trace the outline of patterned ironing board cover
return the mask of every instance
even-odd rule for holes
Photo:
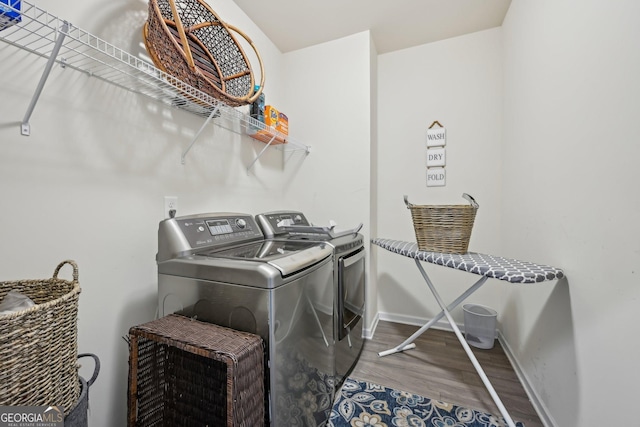
[[[397,254],[439,265],[460,270],[467,272],[513,283],[533,283],[564,278],[564,274],[561,269],[550,266],[496,256],[470,252],[463,254],[453,254],[423,251],[419,250],[417,243],[388,239],[374,238],[371,243]]]

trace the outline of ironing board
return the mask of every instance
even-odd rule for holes
[[[372,243],[394,253],[414,259],[419,270],[442,311],[423,326],[411,336],[394,348],[378,353],[380,357],[415,348],[413,341],[442,318],[446,318],[501,413],[509,427],[516,427],[514,423],[452,317],[450,312],[485,283],[490,278],[506,281],[510,283],[535,283],[553,280],[559,280],[565,276],[561,269],[550,266],[485,254],[469,252],[465,254],[453,254],[423,251],[419,249],[417,244],[405,241],[377,238],[372,239]],[[423,267],[421,261],[456,269],[481,276],[476,282],[451,303],[446,306]]]

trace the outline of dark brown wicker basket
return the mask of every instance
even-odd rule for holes
[[[0,282],[0,301],[13,289],[29,297],[36,305],[23,310],[8,314],[0,315],[0,406],[63,406],[67,415],[75,404],[80,394],[77,357],[77,319],[79,295],[81,291],[78,280],[78,267],[74,261],[66,260],[57,266],[51,279]],[[73,281],[58,278],[59,271],[66,263],[73,267]]]
[[[411,212],[417,243],[420,250],[445,253],[462,254],[467,252],[477,210],[479,206],[471,196],[465,193],[463,197],[470,201],[471,205],[414,205],[408,202],[408,197],[404,196],[405,203]]]
[[[239,29],[223,22],[207,3],[197,0],[149,0],[149,17],[144,26],[143,33],[146,48],[155,65],[161,70],[233,107],[250,104],[261,94],[264,83],[264,69],[261,58],[253,42]],[[233,35],[232,31],[243,37],[254,50],[260,67],[261,79],[259,89],[255,91],[255,78],[251,64],[241,46]]]
[[[176,315],[169,315],[151,322],[131,328],[129,332],[130,352],[128,403],[128,426],[190,426],[194,425],[255,427],[265,425],[264,366],[263,340],[257,335],[238,331]]]

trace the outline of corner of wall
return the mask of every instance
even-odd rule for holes
[[[556,424],[548,409],[536,391],[519,361],[502,332],[503,331],[498,330],[498,340],[502,347],[505,353],[525,391],[534,409],[545,427],[555,427]]]

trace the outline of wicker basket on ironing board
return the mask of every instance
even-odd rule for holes
[[[469,201],[471,205],[412,205],[405,194],[404,199],[406,206],[411,212],[417,243],[420,250],[445,253],[462,254],[467,252],[470,238],[477,210],[479,206],[473,197],[464,192],[463,197]]]
[[[198,0],[149,0],[149,15],[143,29],[143,35],[146,48],[155,65],[163,71],[189,85],[222,101],[232,107],[250,104],[261,94],[264,83],[264,70],[262,60],[253,42],[239,29],[223,22],[207,4]],[[260,68],[261,80],[257,91],[254,73],[248,58],[232,31],[242,36],[255,52]]]

